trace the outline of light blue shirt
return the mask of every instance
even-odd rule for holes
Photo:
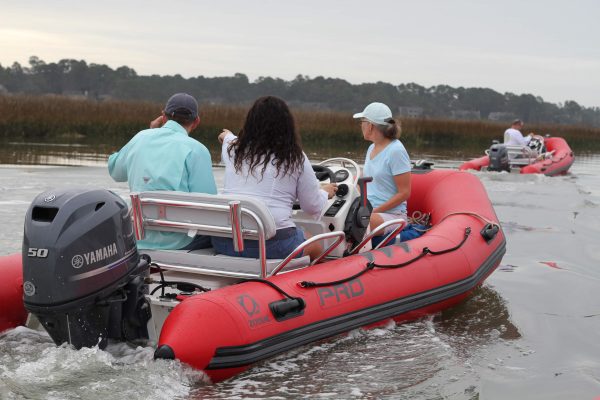
[[[127,181],[131,192],[162,190],[216,194],[217,190],[212,170],[212,163],[210,154],[207,148],[195,139],[189,137],[187,131],[175,121],[169,120],[160,128],[143,130],[137,134],[119,151],[110,156],[108,162],[109,173],[114,180],[120,182]],[[138,242],[138,249],[178,249],[189,245],[193,238],[181,233],[150,231],[146,231],[146,236],[144,240]]]
[[[368,176],[373,177],[373,181],[367,184],[367,197],[374,208],[378,207],[390,199],[393,195],[397,194],[397,188],[394,180],[394,176],[406,173],[411,171],[411,166],[409,156],[403,144],[398,140],[394,140],[372,159],[370,156],[375,144],[370,145],[367,151],[365,163],[363,171],[363,176]],[[396,207],[386,211],[386,213],[407,214],[407,202],[405,201]]]

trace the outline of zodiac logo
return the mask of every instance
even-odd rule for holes
[[[244,294],[237,297],[238,302],[250,318],[251,317],[259,313],[260,309],[258,304],[253,298],[246,294]]]

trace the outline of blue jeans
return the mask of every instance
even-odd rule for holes
[[[417,224],[408,224],[400,233],[400,242],[403,242],[417,238],[423,235],[424,231],[428,230],[431,227]],[[372,239],[372,246],[374,247],[378,245],[384,239],[386,235],[379,236],[374,236]],[[397,237],[387,245],[391,245],[398,242],[398,237]]]
[[[299,245],[305,241],[304,233],[301,229],[294,227],[278,229],[274,237],[266,241],[266,255],[268,259],[282,259],[286,257]],[[244,252],[235,252],[233,246],[233,241],[231,238],[219,237],[212,237],[212,245],[217,253],[236,257],[259,258],[259,254],[258,241],[254,240],[244,240]],[[295,258],[301,257],[303,252],[300,252]]]

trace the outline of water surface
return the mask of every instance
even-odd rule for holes
[[[152,349],[112,343],[106,352],[95,348],[76,351],[66,346],[56,347],[45,333],[19,328],[0,335],[0,399],[157,399],[252,398],[485,399],[592,399],[600,395],[600,204],[600,155],[577,156],[569,176],[553,177],[477,173],[487,190],[506,234],[507,252],[501,265],[471,297],[460,305],[424,319],[399,325],[391,323],[373,330],[356,330],[346,335],[302,347],[261,363],[235,378],[215,385],[208,384],[202,374],[174,361],[152,361]],[[58,165],[0,165],[0,255],[20,251],[24,214],[33,197],[44,190],[65,185],[107,188],[127,196],[127,185],[113,182],[106,172],[105,155],[84,149],[66,161],[59,150],[48,148],[36,156],[49,157],[42,161],[17,155],[12,163],[32,162]],[[442,167],[457,167],[459,157],[449,151],[435,154],[412,154],[414,158],[436,158]],[[321,159],[330,155],[310,152],[312,158]],[[217,181],[222,181],[222,169],[216,168]],[[4,147],[0,154],[5,156],[9,150]]]

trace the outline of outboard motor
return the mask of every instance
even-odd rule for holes
[[[420,159],[413,162],[413,169],[418,170],[431,170],[433,165],[434,165],[434,162],[428,161],[424,159]]]
[[[505,171],[510,172],[510,167],[508,154],[508,150],[504,144],[493,144],[490,148],[488,154],[489,158],[489,162],[488,171]]]
[[[36,197],[29,208],[25,218],[23,249],[23,287],[25,308],[36,316],[57,345],[67,342],[78,348],[99,345],[100,349],[106,346],[108,337],[123,340],[143,339],[148,337],[146,325],[150,317],[150,307],[144,295],[147,291],[147,286],[144,282],[149,260],[138,255],[130,214],[126,203],[116,194],[107,190],[83,188],[71,188],[44,192]]]

